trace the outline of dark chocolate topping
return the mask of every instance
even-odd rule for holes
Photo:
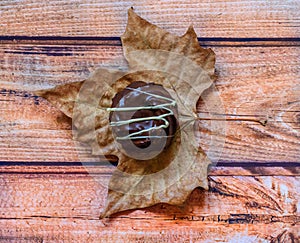
[[[149,120],[134,122],[128,124],[117,126],[111,126],[116,137],[123,137],[129,134],[141,131],[145,131],[138,135],[133,135],[132,140],[119,140],[125,150],[126,150],[128,143],[132,142],[139,148],[145,148],[149,147],[151,143],[159,143],[162,136],[167,136],[164,148],[167,148],[170,144],[178,126],[177,119],[174,117],[177,113],[177,106],[167,106],[175,115],[169,115],[164,117],[169,124],[167,128],[162,128],[149,132],[145,130],[165,124],[163,120],[159,119],[157,120],[153,119]],[[142,92],[145,92],[167,98],[172,99],[169,93],[163,87],[163,86],[151,83],[146,83],[142,81],[137,81],[132,83],[123,90],[116,94],[112,101],[112,108],[116,107],[120,108],[138,106],[155,106],[167,103],[167,101]],[[144,109],[133,111],[129,118],[129,119],[149,117],[157,117],[163,114],[167,114],[171,111],[162,108],[158,109]],[[123,111],[111,111],[109,118],[110,122],[115,122],[128,120],[128,114]],[[135,137],[145,136],[145,138],[135,138]],[[149,136],[153,136],[150,139]]]

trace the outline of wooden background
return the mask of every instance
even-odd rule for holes
[[[1,0],[0,5],[0,207],[0,242],[218,242],[299,242],[300,222],[300,66],[300,0],[242,0],[150,1],[68,0],[57,1],[27,0]],[[191,22],[194,26],[201,45],[212,48],[217,54],[216,68],[219,76],[216,86],[224,103],[227,133],[223,153],[218,164],[212,168],[209,174],[210,190],[195,189],[184,206],[180,208],[163,204],[144,209],[124,212],[100,221],[98,217],[106,198],[106,189],[97,183],[79,162],[83,159],[88,161],[90,157],[87,149],[78,150],[73,142],[70,120],[43,99],[32,95],[29,91],[84,79],[97,67],[111,63],[116,66],[124,65],[120,36],[124,31],[127,20],[127,8],[132,7],[144,18],[177,35],[183,34]],[[106,180],[113,169],[95,165],[95,177],[99,180]],[[209,136],[209,130],[199,127],[203,136]],[[267,121],[265,127],[253,120]],[[203,148],[209,149],[204,139]]]

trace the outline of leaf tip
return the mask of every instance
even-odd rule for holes
[[[105,219],[107,216],[105,213],[101,213],[99,217],[99,220]]]
[[[33,91],[32,93],[37,96],[42,97],[45,95],[45,91],[43,90],[35,90],[37,91]]]
[[[109,217],[111,214],[109,209],[107,205],[100,213],[99,218],[101,220]]]
[[[192,24],[188,27],[188,28],[185,34],[184,35],[184,36],[188,35],[194,38],[197,38],[197,35]]]
[[[130,29],[132,24],[130,23],[135,23],[136,21],[137,15],[134,11],[134,9],[132,5],[128,10],[127,13],[128,14],[127,17],[127,24],[125,30],[125,31],[121,36],[122,43],[127,40],[125,39],[130,37],[130,31],[131,33]]]
[[[134,12],[134,8],[132,5],[128,10],[128,23],[130,19],[133,18],[137,17],[138,15]]]

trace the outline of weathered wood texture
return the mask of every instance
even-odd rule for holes
[[[282,234],[291,239],[297,239],[299,235],[300,220],[299,209],[299,177],[274,176],[242,177],[215,176],[210,178],[210,192],[196,189],[182,208],[162,204],[148,208],[121,213],[110,219],[99,221],[100,208],[104,205],[106,192],[103,181],[107,181],[108,177],[104,175],[80,175],[76,174],[62,175],[48,175],[35,173],[19,175],[8,174],[0,176],[1,196],[2,200],[0,209],[1,217],[1,228],[0,233],[3,240],[25,240],[38,242],[64,240],[70,242],[79,239],[93,241],[106,241],[125,242],[127,238],[133,242],[138,240],[156,242],[162,237],[167,242],[180,242],[190,240],[197,241],[220,242],[236,240],[244,240],[244,242],[256,242],[274,240]]]
[[[74,218],[72,219],[47,218],[23,219],[16,220],[12,219],[3,219],[1,223],[5,226],[0,229],[1,238],[1,242],[70,242],[78,242],[79,237],[81,242],[144,242],[166,242],[170,243],[177,242],[207,242],[211,243],[220,242],[243,242],[252,243],[263,242],[265,243],[270,242],[274,243],[281,242],[297,242],[299,238],[299,229],[297,225],[292,225],[284,223],[276,222],[269,224],[262,223],[250,224],[230,224],[222,222],[207,222],[182,220],[167,220],[162,222],[158,222],[154,219],[136,219],[132,218],[128,219],[122,218],[118,221],[113,221],[113,224],[108,224],[99,220],[79,219]],[[13,228],[7,228],[13,224]]]
[[[219,122],[226,126],[226,139],[221,160],[225,161],[264,162],[297,162],[300,155],[299,101],[300,91],[300,48],[296,46],[272,47],[211,47],[215,50],[217,57],[217,69],[219,76],[216,85],[225,109],[225,114],[221,114]],[[111,46],[106,43],[105,45],[72,45],[66,46],[46,45],[5,44],[1,46],[0,56],[4,63],[4,68],[0,71],[2,88],[0,92],[2,115],[0,140],[6,149],[0,152],[0,161],[78,161],[76,154],[76,147],[72,139],[70,123],[59,111],[49,105],[45,100],[33,96],[26,92],[14,91],[19,89],[32,90],[49,87],[57,84],[82,80],[97,66],[111,62],[113,66],[125,64],[121,54],[121,45]],[[207,128],[209,123],[204,121],[199,124],[204,149],[209,150],[210,132]],[[209,117],[204,105],[199,104],[199,111],[205,117]],[[265,127],[254,120],[267,122]],[[225,124],[224,119],[229,119]]]
[[[299,118],[300,106],[300,25],[299,20],[300,4],[298,0],[284,1],[277,0],[211,1],[117,1],[72,0],[66,1],[1,0],[0,5],[0,220],[0,242],[220,242],[298,242],[300,237],[300,177],[300,122]],[[146,209],[125,212],[115,215],[111,219],[97,220],[105,201],[106,193],[105,185],[114,168],[90,156],[88,148],[76,146],[72,138],[71,121],[43,99],[33,96],[29,91],[69,82],[84,80],[97,66],[126,67],[119,38],[126,26],[126,9],[132,6],[145,18],[178,35],[182,35],[192,22],[202,45],[212,47],[218,57],[216,66],[219,77],[216,84],[226,112],[220,115],[220,120],[227,126],[224,149],[219,163],[211,168],[209,174],[210,190],[195,189],[185,204],[181,208],[162,204]],[[200,121],[199,128],[203,149],[209,151],[210,121]],[[210,117],[205,105],[199,101],[198,108],[202,117]],[[87,167],[81,166],[80,161],[93,161]],[[217,153],[211,152],[212,158],[217,157]]]
[[[281,222],[285,222],[285,216],[290,223],[297,223],[300,219],[300,209],[299,205],[300,195],[298,190],[300,183],[298,176],[210,176],[210,191],[196,189],[182,208],[166,205],[154,206],[149,209],[137,210],[131,210],[130,214],[126,213],[120,213],[116,217],[150,218],[152,217],[163,220],[177,218],[181,219],[186,217],[188,219],[194,216],[194,220],[198,219],[202,216],[209,221],[218,221],[217,215],[224,216],[222,221],[229,220],[230,214],[247,214],[254,215],[253,222],[259,220],[255,219],[255,215],[264,215],[266,219],[271,221],[271,215],[275,219]],[[1,218],[20,218],[43,217],[83,218],[95,219],[99,218],[99,214],[104,205],[106,196],[106,188],[110,173],[86,174],[55,174],[33,173],[25,173],[21,174],[3,174],[0,176],[1,194]],[[212,218],[211,206],[214,209]],[[251,221],[251,217],[244,221]],[[139,211],[143,211],[142,215]]]
[[[40,0],[24,0],[20,1],[2,0],[0,4],[1,10],[0,20],[1,26],[0,32],[2,35],[59,36],[120,36],[124,30],[124,23],[126,23],[126,10],[133,6],[141,15],[155,23],[174,33],[183,34],[186,28],[192,23],[195,27],[197,32],[203,37],[299,37],[299,17],[300,8],[298,0],[283,1],[279,0],[266,1],[262,0],[247,0],[213,1],[205,0],[179,1],[173,0],[161,1],[157,0],[149,2],[144,0],[140,1],[113,1],[107,0],[101,1],[89,0],[81,1],[75,0],[51,1],[47,2]]]

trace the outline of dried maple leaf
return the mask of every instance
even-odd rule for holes
[[[193,28],[189,27],[187,32],[182,37],[177,37],[146,21],[129,9],[128,14],[128,23],[125,32],[121,38],[123,46],[124,54],[130,66],[130,72],[126,74],[118,71],[100,69],[95,71],[91,77],[84,81],[58,86],[50,90],[39,91],[37,94],[44,97],[61,110],[68,116],[73,118],[73,125],[77,129],[76,140],[90,144],[94,155],[113,155],[118,157],[118,165],[110,180],[108,194],[107,203],[101,217],[106,217],[114,213],[130,209],[143,208],[162,202],[177,205],[182,204],[193,189],[199,186],[208,189],[207,168],[210,162],[194,135],[194,123],[197,119],[196,104],[199,97],[203,91],[209,87],[216,78],[214,73],[215,55],[212,50],[200,47]],[[170,146],[162,150],[160,154],[147,159],[138,159],[127,155],[120,147],[114,136],[109,118],[114,97],[129,85],[139,80],[160,85],[167,90],[176,103],[178,110],[178,119],[179,126]]]
[[[125,33],[121,37],[125,59],[126,58],[130,65],[138,63],[135,59],[131,58],[129,54],[134,51],[139,50],[155,49],[167,51],[180,54],[190,59],[206,71],[210,75],[212,79],[216,79],[215,72],[215,53],[210,49],[205,49],[200,46],[195,32],[192,26],[190,26],[185,34],[180,37],[173,35],[166,31],[150,23],[136,14],[131,7],[128,11],[128,21]]]

